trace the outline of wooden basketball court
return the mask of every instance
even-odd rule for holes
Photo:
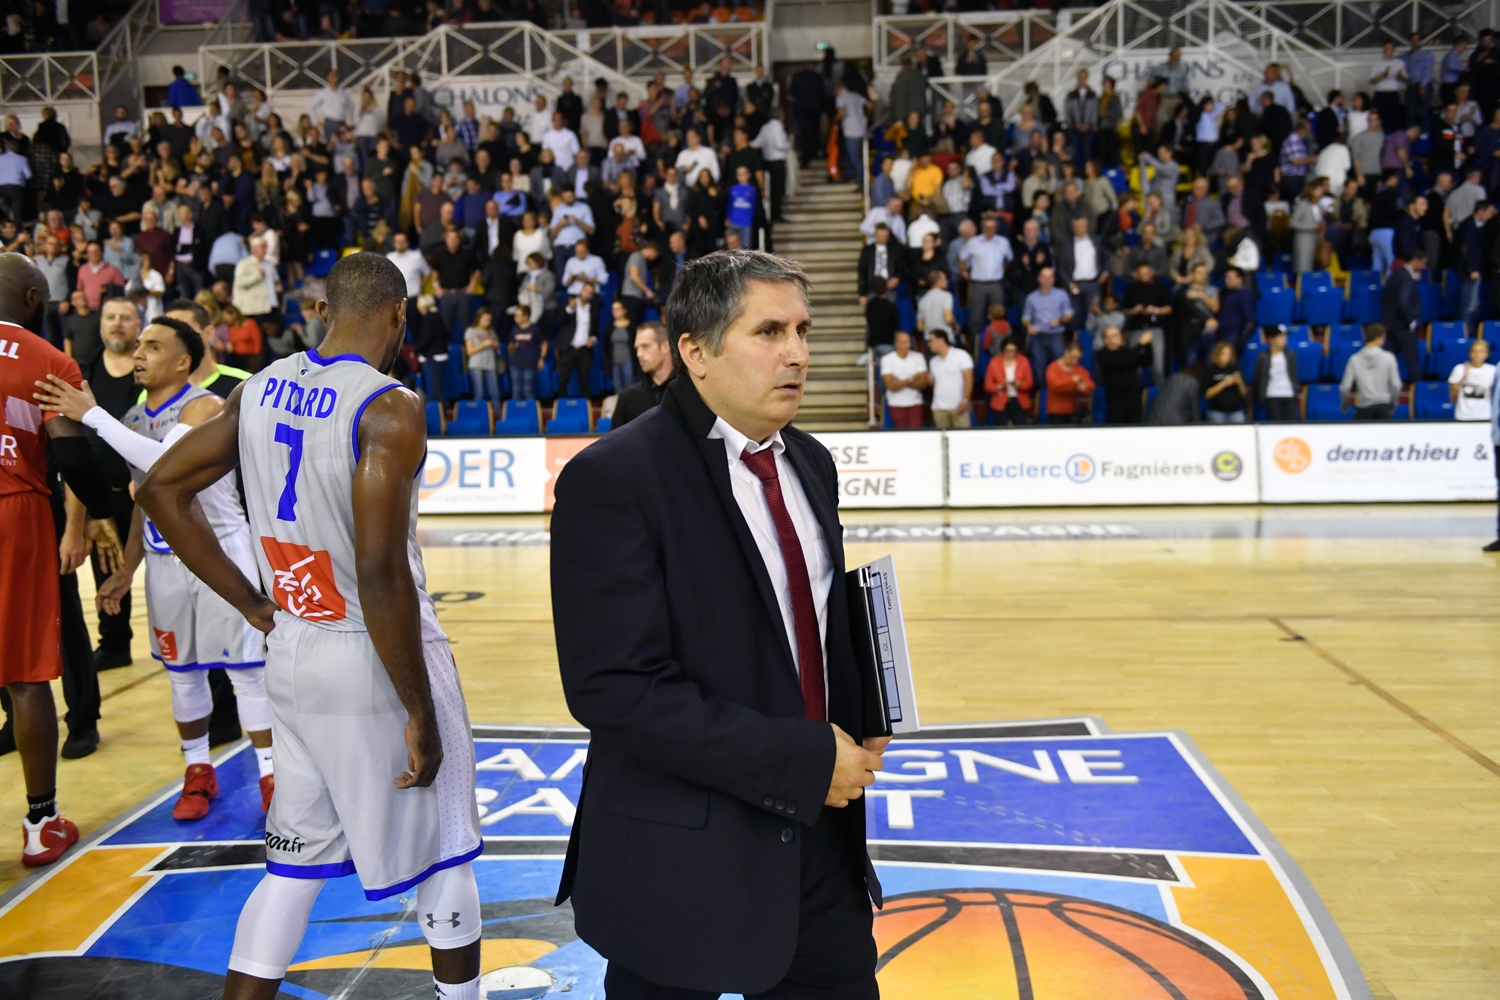
[[[1183,729],[1301,866],[1347,939],[1376,996],[1415,1000],[1500,996],[1500,616],[1500,560],[1479,550],[1495,533],[1492,505],[845,513],[850,564],[892,553],[898,566],[924,724],[1099,716],[1117,731]],[[422,519],[429,582],[455,650],[475,723],[565,723],[570,721],[556,674],[543,516]],[[148,656],[141,576],[137,577],[136,666],[105,673],[101,750],[89,758],[59,764],[60,801],[87,836],[181,774],[164,673]],[[0,757],[0,826],[15,831],[23,802],[18,756]],[[14,839],[0,862],[0,892],[23,876]]]

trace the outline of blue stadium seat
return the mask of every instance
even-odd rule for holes
[[[1291,289],[1269,284],[1261,287],[1256,309],[1256,323],[1261,326],[1274,326],[1292,323],[1295,304],[1295,296]]]
[[[1424,324],[1440,320],[1442,313],[1442,286],[1430,282],[1424,281],[1418,284],[1421,301],[1421,309],[1419,322]]]
[[[1480,325],[1479,331],[1480,339],[1484,339],[1492,345],[1492,352],[1495,344],[1500,343],[1500,320],[1485,320]]]
[[[1290,328],[1288,333],[1287,350],[1295,356],[1299,378],[1305,381],[1313,381],[1318,378],[1321,370],[1323,355],[1323,348],[1321,344],[1312,341],[1308,327],[1304,325],[1298,325]]]
[[[1412,417],[1409,405],[1405,403],[1400,403],[1394,408],[1391,419],[1397,421],[1410,421]]]
[[[535,435],[540,433],[540,408],[535,400],[513,400],[506,401],[502,406],[502,417],[494,424],[494,434],[499,435],[511,436],[526,435]]]
[[[425,407],[426,427],[429,438],[441,436],[443,432],[444,422],[441,405],[436,402],[428,402]]]
[[[1360,279],[1351,278],[1349,297],[1345,301],[1344,319],[1361,324],[1379,321],[1381,314],[1381,298],[1383,289],[1378,278]],[[1361,272],[1372,276],[1374,272]]]
[[[1424,374],[1439,380],[1445,380],[1454,366],[1466,360],[1472,341],[1467,335],[1464,323],[1460,321],[1441,321],[1432,325],[1429,360]]]
[[[1340,387],[1332,384],[1312,384],[1307,387],[1306,406],[1306,420],[1310,422],[1328,422],[1353,420],[1352,409],[1345,413],[1340,407]]]
[[[1362,329],[1358,324],[1342,324],[1330,331],[1329,351],[1326,357],[1322,377],[1336,381],[1340,380],[1349,359],[1363,347]],[[1305,380],[1311,380],[1312,375],[1298,372]]]
[[[595,429],[598,434],[607,434],[612,428],[612,417],[600,417],[596,422]]]
[[[1038,409],[1035,423],[1039,426],[1049,424],[1047,408],[1048,398],[1048,390],[1044,389],[1039,394]]]
[[[1421,375],[1429,369],[1428,345],[1426,339],[1417,339],[1419,371],[1415,378],[1408,369],[1405,354],[1397,354],[1398,370],[1401,378],[1404,383],[1421,381]]]
[[[1382,280],[1378,271],[1371,269],[1358,269],[1350,271],[1350,281],[1351,285],[1372,283],[1376,285],[1382,285]]]
[[[1303,321],[1314,326],[1328,326],[1338,323],[1342,318],[1345,300],[1343,289],[1331,284],[1327,286],[1304,287],[1299,301]]]
[[[1266,268],[1258,272],[1254,276],[1257,287],[1261,289],[1268,287],[1291,287],[1288,282],[1288,275],[1283,272],[1270,270],[1268,263]]]
[[[333,265],[337,262],[340,253],[335,249],[319,249],[313,253],[311,263],[307,270],[308,274],[320,278],[326,278]]]
[[[1112,168],[1104,172],[1104,177],[1110,181],[1117,194],[1124,194],[1130,190],[1129,181],[1124,171],[1119,168]]]
[[[1459,282],[1457,274],[1453,270],[1444,271],[1444,279],[1440,287],[1442,291],[1440,310],[1443,317],[1457,317],[1459,307]]]
[[[1329,288],[1334,287],[1331,273],[1327,271],[1307,271],[1298,276],[1298,291],[1304,295],[1310,291],[1321,288]]]
[[[477,437],[490,435],[492,431],[492,415],[489,402],[485,400],[459,400],[456,405],[454,418],[447,423],[445,432],[447,436]]]
[[[1152,385],[1145,389],[1145,400],[1143,408],[1143,414],[1149,415],[1156,399],[1160,391],[1160,387]]]
[[[1271,270],[1287,274],[1291,274],[1293,269],[1293,262],[1291,253],[1282,253],[1274,254],[1271,259]]]
[[[1103,387],[1098,387],[1093,394],[1092,401],[1092,423],[1096,425],[1101,425],[1105,423],[1106,408],[1107,406]]]
[[[581,398],[569,397],[556,400],[554,415],[546,424],[546,434],[586,434],[590,432],[591,414],[589,400]]]
[[[1445,382],[1421,382],[1414,386],[1413,398],[1416,420],[1454,420],[1455,409],[1451,398],[1449,385]]]
[[[1246,384],[1253,386],[1257,355],[1267,348],[1259,337],[1251,337],[1244,346],[1241,362],[1241,371]]]

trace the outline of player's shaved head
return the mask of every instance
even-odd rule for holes
[[[33,261],[25,255],[13,252],[0,254],[0,320],[21,326],[35,333],[41,333],[41,321],[49,295],[45,277]]]
[[[361,252],[340,258],[327,275],[327,302],[330,321],[353,321],[386,311],[407,299],[406,281],[399,268],[381,253]]]

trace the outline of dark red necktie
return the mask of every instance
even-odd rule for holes
[[[766,448],[753,454],[748,446],[742,453],[741,460],[762,482],[764,492],[776,529],[786,569],[793,609],[802,689],[805,705],[805,717],[810,720],[826,721],[826,709],[822,647],[816,611],[803,549],[783,497],[773,448]]]

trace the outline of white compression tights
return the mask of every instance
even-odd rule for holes
[[[267,874],[249,897],[239,918],[228,969],[262,979],[281,980],[300,944],[307,925],[309,913],[324,881],[319,879],[300,879]],[[436,872],[418,886],[416,918],[430,947],[441,949],[463,948],[479,938],[482,929],[477,886],[470,863]]]
[[[225,669],[235,691],[240,723],[245,732],[260,732],[271,728],[271,714],[264,684],[264,668],[259,667]],[[188,670],[184,671],[168,671],[171,687],[171,696],[174,719],[181,724],[207,718],[212,712],[212,698],[206,670]]]

